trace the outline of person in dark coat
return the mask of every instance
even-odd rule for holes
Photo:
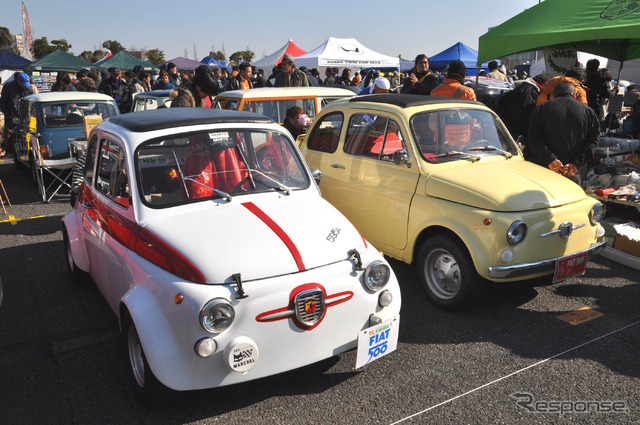
[[[280,66],[282,72],[276,75],[274,87],[309,87],[309,81],[305,73],[295,68],[295,65],[293,56],[289,54],[285,54],[282,59]]]
[[[253,88],[252,75],[252,68],[250,64],[246,63],[242,63],[239,67],[237,76],[229,79],[229,85],[228,90],[247,90]]]
[[[586,65],[586,78],[585,85],[588,89],[586,94],[588,106],[592,108],[596,113],[600,122],[604,116],[604,110],[603,106],[613,94],[609,87],[608,81],[599,69],[600,62],[596,59],[590,59]]]
[[[320,86],[319,82],[305,66],[299,68],[299,70],[305,73],[307,77],[309,82],[309,86],[312,86],[316,87]]]
[[[521,136],[521,141],[525,146],[524,154],[526,159],[530,159],[530,151],[527,146],[526,140],[527,140],[529,125],[529,120],[531,113],[535,107],[539,93],[544,85],[550,78],[550,74],[545,72],[532,78],[526,78],[514,89],[503,94],[499,98],[496,108],[496,112],[504,123],[509,131],[513,139],[516,140]]]
[[[336,83],[334,72],[333,68],[330,67],[325,70],[325,74],[326,78],[323,84],[326,85],[335,85]]]
[[[439,77],[429,70],[429,58],[423,54],[418,54],[415,59],[415,66],[409,73],[402,86],[400,92],[404,94],[414,94],[429,95],[434,88],[440,84]]]
[[[110,67],[107,69],[109,76],[108,78],[103,78],[98,88],[98,92],[108,95],[115,99],[121,112],[125,112],[131,110],[131,95],[129,86],[121,77],[120,69],[116,67]]]
[[[10,154],[14,154],[14,149],[12,137],[15,126],[13,122],[13,118],[18,117],[20,99],[26,96],[34,93],[31,81],[30,76],[25,73],[16,72],[14,75],[14,80],[3,85],[0,97],[0,110],[4,115],[4,127],[2,140],[5,146],[2,150]]]
[[[593,150],[598,142],[600,130],[599,120],[592,109],[576,100],[576,89],[574,84],[568,81],[564,81],[556,85],[553,94],[553,99],[547,101],[536,107],[531,114],[530,119],[528,137],[528,144],[532,154],[533,162],[573,179],[579,183],[586,169],[586,165],[593,155]]]

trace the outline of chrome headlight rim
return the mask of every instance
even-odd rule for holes
[[[599,224],[603,220],[606,213],[606,207],[603,203],[598,203],[594,205],[590,211],[589,215],[590,223],[594,226]]]
[[[509,227],[507,233],[507,241],[510,245],[514,246],[518,245],[524,241],[527,235],[528,230],[527,226],[524,222],[517,220],[512,223]],[[517,229],[521,229],[520,233]]]
[[[200,312],[199,318],[201,326],[208,332],[215,334],[221,333],[229,328],[233,323],[235,319],[235,310],[229,301],[223,298],[215,298],[208,301],[203,307]],[[214,323],[220,319],[223,319],[217,325]],[[213,320],[206,320],[212,316],[213,311]],[[218,315],[214,314],[218,311]]]
[[[382,261],[376,260],[371,263],[366,267],[365,272],[363,278],[363,282],[366,288],[371,291],[376,292],[382,289],[386,286],[390,279],[391,275],[391,271],[389,266]],[[378,274],[382,271],[382,277]]]

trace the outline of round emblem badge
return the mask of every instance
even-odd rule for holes
[[[246,337],[243,337],[236,339],[229,345],[225,351],[225,355],[228,367],[235,372],[245,373],[253,367],[257,363],[259,356],[258,348],[252,340]]]

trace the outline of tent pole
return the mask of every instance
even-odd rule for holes
[[[620,59],[620,64],[616,81],[615,94],[617,95],[619,90],[620,84],[620,79],[627,50],[629,46],[629,41],[627,38],[622,44]],[[613,117],[609,112],[609,121],[606,129],[610,129],[611,127]]]

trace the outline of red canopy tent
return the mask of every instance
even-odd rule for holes
[[[308,53],[299,47],[290,39],[289,39],[287,43],[275,52],[263,58],[252,63],[253,68],[260,68],[264,69],[266,74],[269,74],[269,71],[280,63],[284,54],[291,54],[294,58],[301,55]]]

